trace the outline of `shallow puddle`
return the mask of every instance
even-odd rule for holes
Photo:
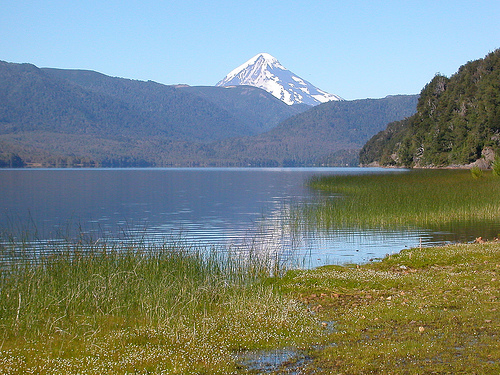
[[[242,352],[235,354],[238,363],[241,367],[258,374],[263,374],[275,372],[279,370],[283,370],[288,374],[300,374],[300,368],[310,361],[312,361],[312,357],[308,356],[306,351],[295,348],[284,348],[280,349],[264,350]]]
[[[284,374],[299,375],[304,366],[313,361],[313,358],[309,355],[307,350],[291,347],[285,348],[266,350],[254,350],[242,351],[234,354],[236,361],[240,368],[244,368],[252,373],[259,374],[265,374],[279,371]],[[322,324],[323,328],[330,332],[335,330],[335,321],[324,321]],[[316,345],[311,348],[313,350],[320,350],[326,346],[322,345]]]

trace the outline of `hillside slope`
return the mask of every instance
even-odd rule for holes
[[[211,102],[230,113],[248,129],[248,132],[254,135],[258,134],[271,130],[284,120],[294,115],[308,110],[310,106],[302,104],[288,105],[277,99],[271,94],[261,89],[250,86],[235,86],[225,87],[203,86],[185,86],[178,89],[187,92],[191,94],[199,96]]]
[[[500,49],[488,54],[485,58],[470,62],[459,68],[458,72],[449,78],[438,74],[423,88],[417,107],[417,113],[406,120],[389,124],[387,128],[370,139],[363,148],[360,154],[360,162],[365,165],[374,164],[413,167],[439,167],[453,165],[463,165],[475,162],[484,157],[486,162],[490,162],[495,154],[498,155],[500,150]]]
[[[332,101],[314,107],[305,112],[294,116],[284,121],[280,125],[266,133],[251,138],[235,139],[229,139],[218,142],[218,159],[234,158],[246,162],[251,165],[279,165],[290,166],[313,165],[326,165],[341,166],[358,164],[358,152],[365,142],[373,135],[385,127],[388,122],[404,118],[414,114],[418,97],[414,95],[400,95],[377,99],[367,99],[351,101]]]
[[[147,82],[111,77],[92,71],[39,68],[30,64],[17,64],[0,62],[0,167],[12,164],[4,161],[15,155],[29,164],[50,166],[80,163],[84,160],[87,165],[155,165],[173,152],[176,159],[180,152],[186,154],[195,149],[203,148],[203,144],[226,138],[257,134],[276,126],[282,120],[307,108],[288,106],[264,91],[256,88],[236,90],[174,87],[151,82]]]

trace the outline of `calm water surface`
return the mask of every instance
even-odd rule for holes
[[[201,169],[38,169],[0,170],[0,228],[4,233],[17,235],[28,233],[30,238],[42,241],[60,239],[73,239],[83,234],[86,238],[111,240],[143,237],[147,241],[159,241],[180,238],[192,244],[243,249],[251,247],[260,251],[292,254],[297,266],[305,267],[352,262],[365,262],[409,247],[472,239],[478,234],[452,229],[436,232],[423,229],[403,231],[357,231],[349,230],[325,232],[312,230],[293,231],[288,220],[291,208],[298,203],[310,203],[317,192],[306,187],[305,182],[313,175],[379,173],[403,173],[386,169],[335,168],[205,168]]]

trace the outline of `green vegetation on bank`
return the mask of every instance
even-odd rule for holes
[[[457,73],[449,78],[438,74],[422,90],[417,107],[417,113],[407,119],[389,124],[386,129],[372,137],[361,150],[360,163],[365,165],[376,162],[381,165],[392,165],[413,167],[460,165],[472,163],[481,158],[485,158],[487,162],[491,162],[493,153],[499,154],[500,148],[500,49],[488,54],[485,58],[470,62],[460,67]]]
[[[320,204],[307,207],[305,215],[315,226],[328,228],[343,227],[402,227],[415,226],[436,228],[443,225],[457,223],[498,221],[500,217],[500,205],[498,201],[500,194],[500,179],[490,171],[484,171],[481,178],[474,178],[469,170],[414,170],[410,171],[397,171],[385,174],[369,174],[357,176],[331,176],[318,178],[311,181],[309,185],[326,193],[327,197]]]
[[[31,252],[20,243],[12,242],[1,245],[0,292],[0,373],[13,374],[35,373],[39,374],[76,373],[101,374],[139,373],[192,374],[227,374],[237,370],[235,353],[243,350],[281,347],[290,345],[311,346],[325,333],[320,323],[302,304],[276,292],[272,286],[261,283],[276,270],[273,260],[250,255],[245,257],[217,252],[206,253],[180,245],[106,244],[83,245],[55,244]]]
[[[300,373],[307,374],[500,374],[500,243],[483,244],[463,244],[450,246],[418,249],[408,249],[375,263],[352,267],[329,266],[307,271],[292,271],[284,278],[277,281],[283,290],[290,293],[318,312],[321,319],[334,322],[335,329],[329,336],[330,345],[314,352],[315,361]]]

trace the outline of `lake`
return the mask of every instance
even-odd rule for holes
[[[450,228],[437,232],[423,228],[400,231],[369,230],[363,231],[346,229],[329,231],[308,229],[297,230],[290,223],[290,213],[297,204],[313,204],[318,193],[308,188],[305,183],[313,176],[331,174],[400,173],[405,171],[370,168],[217,168],[151,169],[0,169],[0,226],[4,240],[13,235],[39,243],[50,241],[84,238],[89,241],[123,241],[140,239],[147,242],[160,242],[181,239],[189,244],[242,251],[250,248],[269,253],[277,253],[294,260],[294,266],[309,268],[327,264],[362,263],[399,251],[403,248],[472,240],[479,234],[472,231],[465,232],[460,228]]]

